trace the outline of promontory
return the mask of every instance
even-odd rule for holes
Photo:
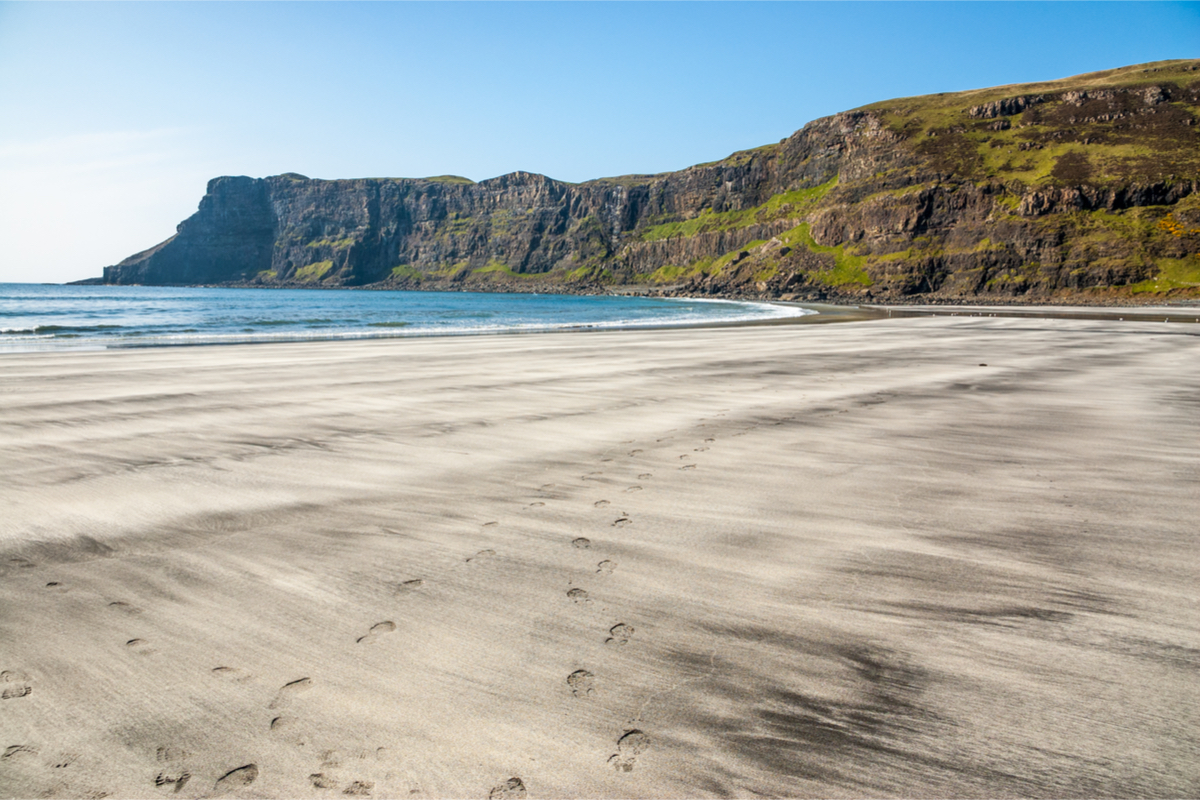
[[[301,286],[548,291],[642,291],[675,294],[867,301],[1116,302],[1200,298],[1200,60],[1177,60],[1127,67],[1049,82],[891,100],[815,120],[786,139],[675,172],[605,178],[574,184],[522,171],[478,182],[458,177],[315,180],[293,173],[264,178],[221,177],[211,180],[197,210],[170,239],[103,270],[108,284]]]

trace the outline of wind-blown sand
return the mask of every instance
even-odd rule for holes
[[[1137,322],[945,317],[808,326],[537,335],[0,356],[0,689],[0,797],[373,797],[988,796],[1194,796],[1200,792],[1200,453],[1200,325]]]

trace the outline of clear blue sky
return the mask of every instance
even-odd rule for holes
[[[170,236],[176,223],[194,211],[208,178],[223,174],[262,176],[290,171],[323,178],[457,174],[479,180],[522,168],[572,182],[614,174],[673,170],[786,137],[814,118],[888,98],[1055,78],[1147,61],[1200,56],[1200,3],[1039,2],[831,3],[278,3],[0,3],[0,281],[63,281],[98,275],[102,267]]]

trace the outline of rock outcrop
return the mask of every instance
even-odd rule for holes
[[[463,178],[315,180],[291,173],[267,178],[223,177],[212,180],[196,214],[180,224],[175,237],[104,270],[106,283],[325,286],[593,291],[620,285],[691,294],[902,299],[1097,299],[1196,295],[1200,283],[1200,62],[1175,60],[1046,83],[888,101],[815,121],[781,142],[673,173],[625,176],[571,184],[523,171],[475,183]]]

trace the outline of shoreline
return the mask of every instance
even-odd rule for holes
[[[239,283],[142,285],[138,284],[106,284],[97,279],[86,279],[60,284],[33,284],[29,285],[94,286],[160,286],[164,288],[194,288],[356,291],[391,291],[502,294],[533,294],[575,296],[625,296],[655,299],[707,299],[740,302],[788,303],[896,307],[954,307],[958,306],[1091,308],[1200,307],[1200,296],[1183,292],[1174,297],[1151,294],[1142,301],[1130,296],[1087,296],[1080,293],[1059,296],[1027,298],[1021,295],[985,297],[974,296],[944,297],[933,295],[916,295],[895,297],[831,296],[826,292],[765,294],[752,292],[736,293],[687,292],[681,284],[651,287],[637,284],[578,286],[541,285],[537,287],[513,285],[492,286],[476,285],[465,287],[453,285],[427,287],[377,284],[324,286],[307,283],[271,284]]]
[[[817,325],[899,318],[962,316],[980,317],[1200,323],[1200,307],[1185,305],[1117,307],[1111,306],[947,304],[854,304],[763,299],[672,296],[647,296],[647,299],[712,301],[800,309],[807,313],[772,318],[635,324],[613,326],[602,322],[532,329],[458,330],[432,330],[404,333],[386,333],[364,329],[315,335],[305,333],[281,334],[270,338],[254,339],[233,334],[222,334],[227,340],[151,342],[131,337],[130,341],[82,337],[31,339],[27,344],[14,339],[11,349],[0,351],[0,355],[33,352],[89,352],[93,351],[297,343],[303,342],[399,340],[433,338],[615,331],[691,330],[799,325]],[[198,287],[165,287],[166,288],[298,288],[294,287]],[[497,292],[477,292],[484,296]],[[623,293],[606,296],[629,296]]]
[[[1149,322],[1200,322],[1200,307],[1156,306],[1113,307],[1109,306],[1030,306],[1017,308],[1012,306],[992,306],[975,304],[956,306],[926,305],[868,305],[867,308],[884,312],[886,316],[895,318],[929,316],[999,317],[1003,318],[1128,321]]]

